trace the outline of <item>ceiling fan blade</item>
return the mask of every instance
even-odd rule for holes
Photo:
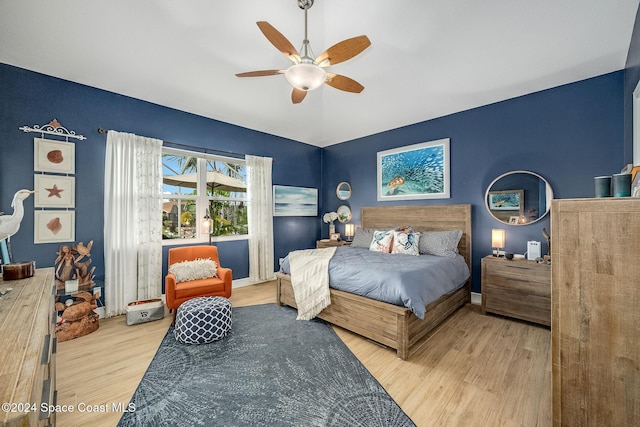
[[[363,35],[344,40],[334,45],[318,56],[315,61],[319,66],[324,67],[337,64],[338,63],[343,62],[357,55],[366,49],[371,43],[367,36]]]
[[[355,93],[360,93],[365,88],[361,84],[354,80],[348,77],[341,75],[331,73],[327,73],[327,78],[325,82],[328,85],[340,90]]]
[[[294,63],[299,63],[301,59],[299,53],[289,40],[270,24],[265,21],[260,21],[256,23],[267,39],[282,53]]]
[[[307,93],[307,91],[302,90],[295,88],[293,88],[292,95],[292,102],[295,104],[301,103],[305,97]]]
[[[237,77],[255,77],[268,76],[280,74],[284,73],[284,70],[258,70],[260,71],[256,71],[240,73],[236,74]]]

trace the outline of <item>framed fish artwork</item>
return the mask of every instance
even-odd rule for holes
[[[446,138],[377,152],[377,201],[430,199],[450,198],[450,158],[449,154],[450,140]]]

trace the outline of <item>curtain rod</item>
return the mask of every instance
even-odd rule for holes
[[[215,149],[208,148],[179,143],[172,142],[163,140],[163,146],[165,144],[174,146],[179,147],[192,149],[199,150],[203,151],[205,154],[210,153],[226,154],[228,155],[244,157],[247,154],[238,153],[230,151]],[[108,130],[102,128],[98,128],[98,133],[103,134],[107,134]],[[275,159],[272,160],[275,162]]]

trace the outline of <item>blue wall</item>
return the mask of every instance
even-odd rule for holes
[[[638,9],[626,62],[625,71],[624,94],[624,108],[625,126],[624,130],[625,146],[625,163],[632,163],[633,157],[633,93],[640,79],[640,9]]]
[[[21,188],[33,189],[33,138],[41,136],[36,133],[25,133],[17,129],[22,126],[44,125],[54,118],[67,128],[85,136],[88,140],[76,142],[76,242],[94,240],[92,259],[98,276],[104,275],[103,248],[103,178],[106,135],[97,133],[98,127],[132,133],[184,144],[256,155],[273,157],[273,184],[320,188],[320,148],[217,121],[3,64],[0,64],[0,211],[12,212],[10,205],[14,193]],[[276,217],[274,221],[276,268],[277,257],[286,255],[290,250],[313,247],[320,232],[320,221],[314,217]],[[15,260],[35,260],[38,267],[53,266],[59,243],[34,245],[33,218],[33,196],[24,203],[26,212],[20,231],[11,239]],[[234,278],[248,277],[248,245],[246,240],[219,243],[221,265],[232,268]],[[163,263],[166,270],[166,246]]]
[[[343,203],[336,198],[335,189],[340,180],[351,182],[353,197],[346,202],[353,210],[353,223],[359,224],[361,206],[400,204],[472,203],[473,209],[473,279],[475,292],[480,290],[480,259],[490,252],[490,229],[500,226],[507,229],[507,251],[524,253],[527,239],[542,241],[541,228],[550,229],[548,217],[533,225],[519,227],[500,224],[486,213],[483,202],[484,191],[493,179],[506,171],[521,169],[534,171],[549,180],[556,198],[593,197],[593,176],[618,172],[628,161],[625,125],[625,90],[635,69],[629,69],[335,145],[324,149],[243,128],[6,65],[0,64],[0,191],[0,210],[11,213],[10,202],[15,190],[33,187],[33,134],[24,133],[17,128],[24,125],[45,124],[55,117],[65,126],[89,138],[76,143],[76,241],[95,240],[92,256],[98,275],[103,273],[103,185],[105,137],[95,131],[100,127],[192,145],[274,157],[273,184],[320,188],[320,214],[335,209]],[[376,202],[376,155],[378,151],[441,138],[451,138],[451,199],[401,202]],[[312,247],[316,239],[327,236],[328,227],[315,217],[275,217],[274,222],[276,260],[291,250]],[[52,265],[59,244],[33,244],[33,198],[28,198],[21,230],[11,239],[16,259],[34,259],[40,267]],[[222,264],[234,269],[234,278],[248,277],[248,250],[246,241],[219,242]],[[638,57],[638,33],[634,32],[633,56]]]
[[[609,74],[400,128],[332,146],[323,150],[323,212],[334,210],[343,203],[335,195],[336,185],[343,180],[352,184],[353,196],[347,201],[353,212],[353,224],[360,224],[360,208],[364,206],[465,203],[472,203],[473,253],[473,291],[480,292],[480,259],[491,252],[491,229],[499,227],[507,230],[506,251],[524,254],[527,240],[543,241],[542,250],[546,253],[546,243],[541,233],[543,227],[550,231],[549,216],[530,226],[515,226],[502,224],[491,217],[484,207],[484,194],[488,185],[499,175],[510,170],[530,170],[546,178],[552,186],[555,198],[594,197],[593,176],[618,173],[624,166],[623,70]],[[451,199],[416,201],[378,202],[376,194],[376,154],[380,150],[450,137]],[[328,232],[326,225],[322,230],[323,237]],[[337,231],[345,232],[340,224]]]

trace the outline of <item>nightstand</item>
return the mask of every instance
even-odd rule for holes
[[[551,322],[551,266],[545,263],[538,263],[524,259],[515,259],[511,261],[501,257],[487,256],[481,260],[482,274],[482,309],[483,313],[489,312],[550,326]]]
[[[341,240],[335,241],[337,240],[322,239],[324,240],[317,240],[316,243],[316,248],[325,248],[335,246],[340,246],[352,244],[349,242]]]

